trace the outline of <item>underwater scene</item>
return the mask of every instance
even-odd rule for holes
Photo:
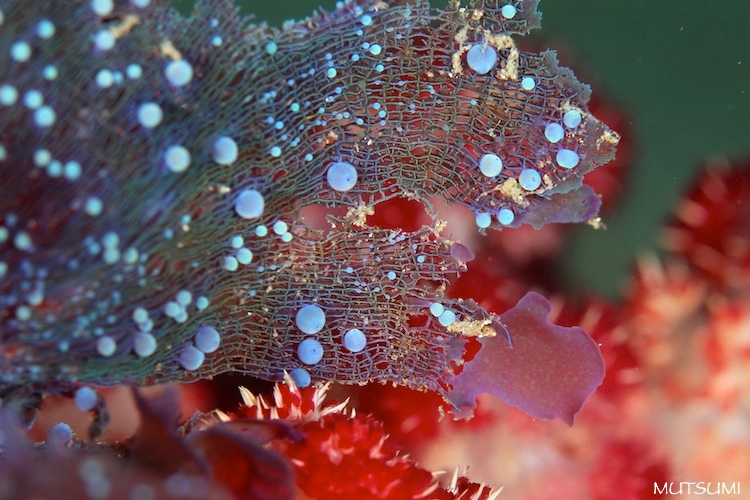
[[[291,0],[280,4],[258,0],[0,0],[0,499],[44,498],[139,499],[545,499],[744,498],[750,490],[750,38],[745,34],[750,6],[744,2],[501,0]]]

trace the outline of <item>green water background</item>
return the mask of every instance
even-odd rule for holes
[[[537,47],[559,49],[563,65],[572,67],[579,78],[592,86],[594,93],[618,107],[630,122],[627,138],[633,149],[631,175],[625,200],[605,218],[607,231],[595,231],[587,227],[577,228],[565,251],[565,279],[572,289],[591,291],[614,297],[627,285],[636,256],[655,251],[658,245],[659,230],[698,168],[710,161],[716,163],[750,157],[750,2],[743,0],[704,2],[689,0],[543,0],[540,5],[543,16],[542,29],[534,32],[530,41]],[[278,26],[283,20],[304,18],[320,6],[331,11],[336,3],[331,0],[288,0],[277,2],[254,0],[236,0],[243,12]],[[442,6],[441,0],[431,0],[434,7]]]

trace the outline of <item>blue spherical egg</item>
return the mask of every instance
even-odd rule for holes
[[[201,326],[197,331],[194,337],[194,343],[197,348],[204,353],[211,353],[217,350],[220,344],[221,339],[217,330],[210,326]]]
[[[317,363],[322,359],[323,353],[323,347],[317,340],[310,338],[305,338],[299,345],[297,349],[297,354],[301,362],[309,365],[313,365]]]
[[[540,187],[541,183],[541,177],[538,171],[534,169],[524,169],[520,174],[518,180],[522,188],[528,191],[533,191]]]
[[[346,332],[343,339],[343,343],[345,348],[352,352],[359,352],[363,350],[366,344],[366,337],[364,333],[360,330],[355,328],[356,329],[351,329]]]
[[[289,372],[289,376],[291,377],[295,384],[299,388],[303,388],[308,387],[311,383],[311,377],[308,371],[303,368],[295,368]]]
[[[327,172],[327,180],[332,189],[342,192],[351,190],[356,184],[358,176],[356,168],[351,164],[347,162],[334,162],[329,165]]]
[[[296,325],[303,333],[311,334],[318,333],[324,327],[326,319],[324,311],[317,305],[313,304],[308,304],[299,309],[296,315]]]
[[[578,165],[580,158],[576,152],[569,149],[562,148],[558,152],[556,156],[556,160],[559,166],[569,169],[574,167]]]
[[[497,61],[497,52],[493,47],[485,43],[480,43],[472,46],[467,53],[467,62],[470,68],[480,74],[488,74],[493,68]]]

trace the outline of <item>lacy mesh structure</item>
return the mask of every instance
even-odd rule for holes
[[[432,10],[426,1],[357,1],[280,28],[247,24],[228,0],[200,1],[192,17],[184,19],[161,1],[90,1],[2,2],[0,21],[0,324],[2,397],[12,402],[35,392],[61,392],[80,383],[105,385],[191,381],[231,370],[279,381],[287,370],[301,387],[322,379],[355,384],[379,379],[424,389],[449,391],[465,336],[513,338],[513,327],[473,303],[443,297],[444,288],[472,257],[470,249],[444,237],[440,220],[413,233],[369,227],[366,220],[382,201],[398,196],[421,201],[432,216],[431,196],[473,209],[480,231],[548,222],[594,222],[601,201],[582,181],[583,175],[612,157],[618,136],[586,111],[589,90],[557,63],[554,53],[520,53],[514,39],[540,24],[535,0],[453,2],[444,10]],[[298,211],[313,204],[349,209],[326,233],[307,228]]]

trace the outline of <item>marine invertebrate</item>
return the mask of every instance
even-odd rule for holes
[[[17,0],[3,5],[0,41],[0,174],[6,181],[0,207],[0,295],[3,353],[0,362],[3,402],[28,401],[34,393],[67,391],[81,384],[186,382],[233,370],[276,381],[289,371],[299,385],[325,380],[352,383],[380,380],[441,392],[461,410],[473,407],[473,364],[457,374],[466,337],[486,337],[481,343],[510,345],[531,316],[538,348],[558,341],[578,347],[563,350],[579,362],[579,377],[550,378],[550,357],[530,355],[517,372],[532,377],[539,392],[503,387],[504,380],[489,374],[484,388],[513,397],[511,402],[541,417],[559,416],[568,422],[604,376],[598,347],[578,329],[563,334],[547,321],[543,297],[532,296],[501,317],[484,310],[473,301],[448,298],[444,289],[474,256],[469,248],[447,237],[430,201],[434,196],[473,209],[479,230],[595,220],[600,200],[581,178],[612,156],[618,137],[586,110],[589,90],[557,63],[553,53],[522,53],[513,38],[539,25],[536,1],[477,1],[432,12],[426,1],[354,2],[279,29],[245,24],[228,0],[202,1],[188,20],[156,1],[82,1],[69,3],[43,2],[33,12]],[[433,221],[412,233],[369,225],[380,204],[399,196],[421,202]],[[331,230],[318,232],[305,225],[299,210],[311,205],[346,209],[345,217],[330,217]]]

